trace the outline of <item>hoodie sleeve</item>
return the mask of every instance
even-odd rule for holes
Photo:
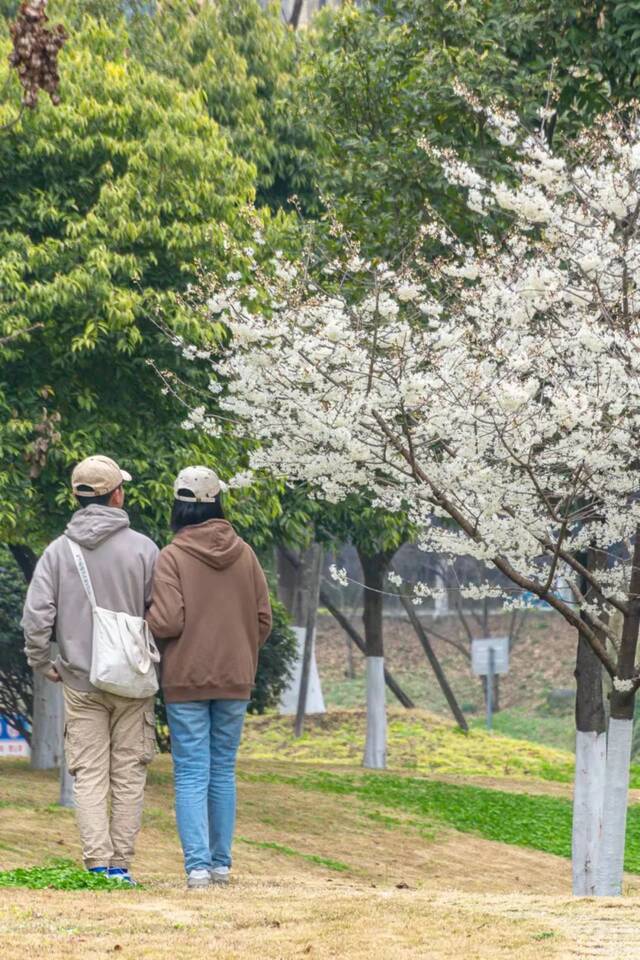
[[[156,544],[149,540],[149,550],[148,555],[145,559],[145,575],[144,594],[145,610],[149,608],[151,602],[153,590],[153,584],[155,567],[157,563],[159,555],[159,550]]]
[[[259,646],[262,647],[271,633],[272,625],[272,613],[270,601],[269,590],[266,578],[257,558],[252,550],[254,570],[254,575],[255,595],[258,621],[259,641]]]
[[[146,620],[155,639],[163,640],[178,639],[184,630],[184,602],[179,574],[174,560],[169,550],[166,549],[160,552],[154,571],[151,603],[146,615]]]
[[[56,587],[57,577],[51,549],[47,549],[39,559],[27,591],[21,624],[25,639],[25,652],[29,666],[35,671],[43,672],[52,668],[51,653],[51,643],[57,612],[56,599],[57,591]]]

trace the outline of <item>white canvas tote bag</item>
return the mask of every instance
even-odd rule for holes
[[[161,658],[148,626],[143,618],[125,613],[112,611],[98,606],[82,550],[76,542],[66,536],[82,583],[92,609],[93,623],[92,650],[90,681],[96,688],[124,697],[142,699],[154,695],[158,688],[157,674],[154,666]]]

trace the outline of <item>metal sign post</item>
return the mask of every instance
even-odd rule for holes
[[[487,690],[486,700],[487,708],[487,715],[486,722],[488,731],[492,729],[493,711],[493,687],[495,664],[495,654],[493,648],[490,646],[488,657]]]
[[[491,638],[473,639],[472,644],[472,672],[479,676],[485,676],[487,685],[486,702],[487,711],[486,716],[487,729],[492,730],[493,714],[493,696],[494,676],[502,674],[507,674],[509,667],[509,637],[492,637]]]

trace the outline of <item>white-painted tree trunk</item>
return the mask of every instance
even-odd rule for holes
[[[31,765],[33,769],[39,770],[58,769],[63,759],[63,720],[64,710],[63,705],[62,684],[49,681],[35,671],[34,676],[34,691],[31,754]]]
[[[306,632],[304,627],[293,626],[291,631],[295,634],[297,646],[297,657],[291,668],[291,678],[281,696],[279,711],[281,715],[296,715],[299,694]],[[319,714],[326,712],[315,652],[315,643],[312,651],[305,711],[306,715]]]
[[[596,890],[597,896],[617,896],[621,894],[623,874],[630,762],[632,741],[633,720],[610,718],[607,743],[606,779],[604,797],[603,829],[598,860]]]
[[[578,896],[594,896],[596,892],[596,883],[598,856],[602,827],[606,765],[606,733],[586,732],[577,730],[576,735],[576,759],[573,812],[572,858],[573,880],[573,895]]]
[[[367,696],[367,728],[364,758],[364,766],[373,769],[384,769],[386,765],[386,737],[387,733],[384,668],[384,657],[366,657]]]

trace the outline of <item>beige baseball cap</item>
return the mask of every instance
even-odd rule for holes
[[[174,495],[176,500],[187,502],[214,502],[222,490],[226,489],[224,484],[213,470],[203,466],[190,466],[182,470],[177,477],[174,484]],[[190,491],[188,496],[184,491]]]
[[[120,486],[125,481],[131,481],[132,477],[127,471],[122,470],[114,460],[106,456],[96,455],[86,458],[76,465],[72,473],[71,482],[74,494],[81,497],[101,496],[110,493]]]

